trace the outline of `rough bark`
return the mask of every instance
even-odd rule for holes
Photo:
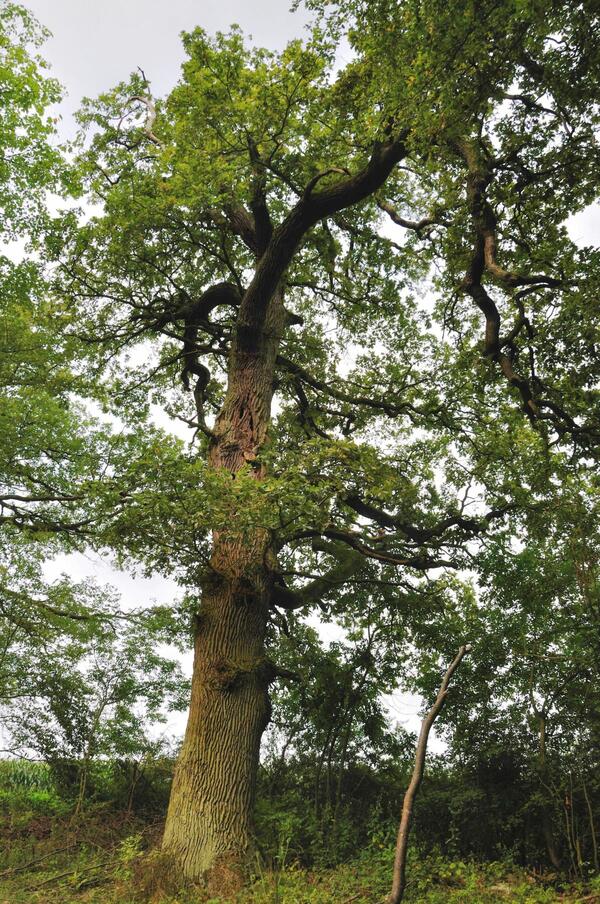
[[[268,685],[274,674],[265,657],[264,640],[271,597],[275,561],[268,532],[261,528],[241,534],[232,529],[214,534],[210,566],[202,588],[202,600],[197,620],[191,703],[184,742],[175,773],[163,843],[164,850],[173,857],[184,876],[195,881],[206,877],[211,888],[225,894],[241,884],[252,853],[252,818],[260,740],[270,716]],[[227,395],[213,432],[209,458],[212,467],[229,470],[233,479],[242,466],[251,461],[257,480],[264,475],[257,456],[266,438],[270,417],[275,360],[285,317],[280,293],[275,293],[269,304],[261,331],[252,346],[235,344],[231,355]]]

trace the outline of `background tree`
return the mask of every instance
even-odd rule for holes
[[[450,634],[460,638],[471,629],[481,638],[481,650],[474,651],[472,665],[466,668],[461,697],[444,717],[449,727],[450,760],[480,803],[457,810],[457,830],[465,844],[470,837],[481,852],[497,843],[497,855],[512,846],[512,855],[527,863],[535,860],[578,874],[594,864],[597,853],[596,824],[596,794],[598,706],[598,631],[596,599],[595,552],[597,544],[595,491],[581,474],[574,493],[574,483],[565,473],[560,485],[549,499],[532,508],[523,523],[512,523],[487,541],[479,557],[481,587],[479,600],[448,613],[439,624],[424,627],[417,646],[426,653],[415,664],[415,686],[427,693],[434,684],[437,658],[431,651],[444,649]]]
[[[2,91],[0,95],[0,197],[2,254],[0,258],[0,604],[6,631],[41,630],[68,630],[70,611],[76,623],[85,615],[86,595],[81,589],[71,592],[64,582],[53,588],[44,585],[42,562],[57,553],[102,544],[101,531],[114,512],[124,505],[124,488],[117,479],[124,466],[149,453],[145,445],[151,436],[166,449],[174,444],[165,434],[144,423],[142,447],[140,431],[131,419],[126,428],[102,417],[104,387],[94,371],[84,343],[57,296],[51,293],[40,257],[40,243],[52,220],[48,207],[51,192],[71,196],[78,188],[58,146],[52,107],[61,99],[61,89],[36,51],[48,35],[25,8],[8,1],[0,8],[0,64],[2,68]],[[91,593],[89,602],[98,602],[97,594]]]
[[[381,770],[381,781],[386,770],[402,759],[407,745],[406,733],[389,724],[381,696],[397,687],[399,670],[397,651],[392,641],[378,639],[376,631],[363,631],[357,626],[347,642],[336,641],[326,648],[314,629],[304,625],[290,613],[288,633],[272,639],[279,667],[290,665],[290,678],[273,692],[273,714],[262,759],[260,824],[268,824],[271,838],[279,832],[294,844],[293,853],[302,859],[314,858],[322,864],[337,862],[367,840],[371,822],[369,811],[378,807],[380,792],[375,771]],[[358,808],[362,819],[354,818]]]
[[[94,767],[103,761],[132,757],[153,749],[154,743],[148,732],[148,726],[165,720],[169,710],[185,709],[189,688],[176,661],[156,653],[151,642],[154,638],[146,619],[128,622],[81,633],[78,639],[60,634],[52,640],[35,644],[35,636],[28,635],[23,656],[16,657],[21,669],[24,661],[29,665],[26,686],[2,699],[1,723],[11,740],[11,753],[37,757],[48,764],[55,782],[65,795],[75,800],[74,816],[78,816],[90,791],[90,782]],[[164,638],[166,627],[163,620],[159,630]]]
[[[3,4],[0,20],[3,80],[0,114],[2,121],[2,170],[0,174],[0,201],[2,212],[2,238],[13,257],[3,255],[0,261],[1,344],[2,425],[1,522],[6,543],[25,527],[49,534],[57,528],[59,501],[69,509],[76,498],[74,484],[81,471],[96,465],[98,461],[84,461],[89,448],[78,420],[81,410],[71,411],[67,393],[77,391],[78,384],[74,372],[66,364],[74,349],[67,339],[58,337],[51,327],[54,304],[44,296],[44,285],[38,265],[29,257],[23,258],[19,246],[40,237],[48,218],[46,203],[47,192],[59,189],[65,172],[60,155],[52,145],[55,124],[47,109],[60,98],[59,84],[44,73],[44,63],[34,52],[46,35],[27,11],[14,3]],[[63,518],[64,527],[74,529],[78,518],[72,511]]]

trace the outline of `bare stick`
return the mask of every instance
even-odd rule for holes
[[[11,867],[1,872],[0,875],[3,878],[17,872],[28,870],[43,861],[59,853],[69,850],[78,845],[82,842],[74,842],[62,848],[55,849],[47,853],[40,857],[29,862],[24,865],[15,867]]]
[[[457,655],[446,672],[435,701],[423,720],[417,745],[415,757],[415,763],[411,779],[404,798],[401,819],[397,839],[393,873],[392,889],[387,904],[401,904],[406,885],[405,868],[412,813],[414,801],[423,777],[428,738],[433,723],[443,707],[448,691],[450,681],[455,671],[464,657],[471,649],[471,645],[467,644],[460,647]]]
[[[144,96],[135,96],[130,100],[136,101],[146,106],[147,112],[147,117],[144,126],[144,130],[148,139],[158,146],[162,145],[160,141],[154,134],[153,129],[157,116],[156,108],[151,98]]]

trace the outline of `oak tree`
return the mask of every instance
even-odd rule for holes
[[[195,660],[188,725],[173,784],[163,846],[190,879],[208,874],[217,890],[237,884],[252,851],[252,815],[260,742],[270,714],[268,688],[279,674],[265,647],[267,625],[280,612],[330,605],[343,610],[349,586],[373,588],[382,622],[399,620],[403,603],[424,621],[434,618],[449,582],[438,570],[473,566],[474,542],[547,490],[567,450],[594,456],[598,438],[598,253],[571,242],[564,221],[598,197],[597,93],[599,68],[598,8],[594,0],[481,0],[468,4],[425,0],[310,0],[319,22],[305,42],[293,41],[280,54],[250,46],[236,28],[211,38],[199,28],[183,36],[186,57],[179,82],[165,99],[156,99],[142,71],[81,109],[83,134],[74,171],[93,210],[63,214],[48,235],[48,256],[57,263],[54,294],[68,305],[71,330],[89,344],[105,387],[104,404],[123,421],[140,424],[149,402],[195,431],[190,448],[154,441],[136,461],[120,460],[121,498],[103,540],[151,568],[173,573],[185,585],[195,612]],[[335,56],[345,33],[350,48]]]

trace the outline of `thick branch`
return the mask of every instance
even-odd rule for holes
[[[507,512],[507,508],[489,510],[481,519],[467,518],[459,514],[446,517],[430,528],[419,528],[407,522],[400,516],[391,514],[365,501],[355,493],[344,498],[344,502],[360,515],[376,522],[381,526],[399,530],[412,540],[418,543],[425,543],[432,539],[439,537],[449,528],[458,527],[466,532],[474,534],[481,533],[488,529],[490,521],[503,516]]]
[[[281,582],[275,584],[272,599],[272,605],[289,610],[298,609],[313,603],[318,603],[345,583],[364,565],[364,557],[361,553],[337,543],[326,543],[315,540],[313,544],[313,550],[324,552],[334,557],[336,561],[330,570],[300,590],[293,590],[287,587]]]
[[[481,281],[486,270],[497,280],[509,288],[524,286],[557,287],[562,281],[546,275],[524,275],[515,273],[500,266],[497,260],[496,217],[492,208],[486,197],[486,189],[493,176],[493,162],[474,141],[459,141],[455,146],[467,165],[467,198],[471,213],[475,234],[475,244],[469,265],[462,284],[463,291],[470,296],[484,315],[486,323],[484,353],[498,363],[507,381],[520,392],[525,412],[531,420],[540,415],[539,403],[534,399],[530,384],[514,370],[512,359],[503,351],[500,336],[500,316],[495,303],[483,285]]]
[[[349,530],[333,527],[328,527],[321,530],[306,530],[295,535],[290,539],[297,540],[324,537],[348,545],[365,557],[393,565],[410,567],[422,571],[445,567],[453,568],[457,567],[456,563],[450,560],[423,555],[401,556],[370,545],[364,541],[360,535]]]
[[[251,213],[241,204],[230,204],[224,206],[224,218],[218,210],[211,211],[211,215],[216,224],[220,226],[226,222],[237,236],[238,235],[255,256],[258,256],[260,252],[256,231],[256,223]]]
[[[383,211],[388,214],[392,221],[406,229],[414,231],[419,235],[425,228],[435,225],[448,225],[448,221],[439,216],[424,217],[417,221],[406,219],[400,216],[394,207],[388,201],[377,201],[378,207]]]
[[[273,228],[267,203],[266,184],[266,177],[267,171],[256,144],[253,138],[248,136],[248,147],[254,175],[252,183],[252,195],[250,206],[254,220],[254,231],[258,257],[262,255],[268,246],[273,233]]]
[[[269,304],[304,235],[319,221],[363,200],[375,192],[385,181],[394,167],[407,154],[404,142],[407,133],[403,132],[398,138],[376,146],[368,163],[361,171],[319,191],[306,192],[279,226],[275,229],[267,247],[257,266],[255,273],[242,301],[238,323],[238,339],[244,345],[253,347]]]

